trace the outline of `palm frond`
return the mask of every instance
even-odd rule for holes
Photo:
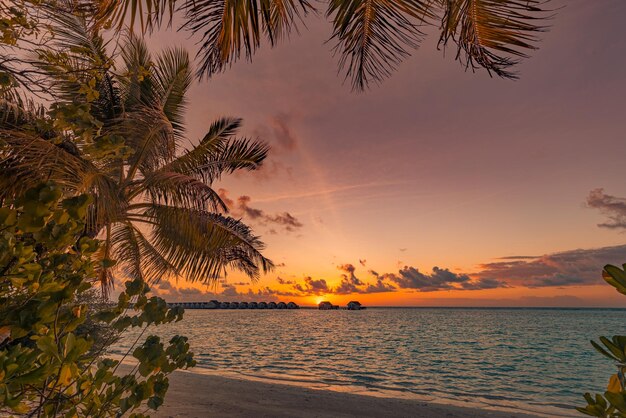
[[[241,120],[234,118],[221,118],[213,123],[205,136],[199,144],[165,166],[164,169],[188,175],[195,176],[210,184],[217,179],[224,173],[228,173],[242,169],[253,170],[259,167],[266,157],[269,150],[268,144],[257,141],[251,141],[247,139],[231,139],[241,125]]]
[[[19,195],[27,189],[45,181],[53,180],[63,186],[72,190],[85,190],[86,186],[83,182],[86,175],[91,171],[91,167],[79,157],[64,149],[65,144],[71,147],[71,143],[62,143],[57,145],[40,137],[35,133],[16,129],[0,129],[0,193],[3,197]]]
[[[307,0],[187,0],[183,6],[186,14],[186,21],[182,27],[194,33],[201,33],[200,48],[198,54],[201,58],[198,73],[200,77],[209,76],[224,69],[228,65],[240,58],[242,51],[249,60],[261,43],[263,32],[272,46],[280,38],[287,35],[293,29],[297,30],[296,21],[301,20],[310,11],[315,10]]]
[[[147,205],[143,215],[146,220],[151,220],[153,225],[151,241],[155,249],[183,275],[190,281],[214,282],[226,268],[234,268],[242,271],[254,280],[258,278],[261,271],[268,272],[274,265],[259,252],[265,247],[245,224],[232,218],[213,213],[161,205]]]
[[[101,0],[96,3],[97,8],[91,12],[94,17],[94,24],[99,27],[114,27],[119,31],[127,24],[132,31],[135,27],[135,23],[138,18],[141,31],[143,33],[147,32],[159,27],[163,24],[163,18],[167,16],[168,25],[171,25],[175,9],[176,0]],[[93,3],[93,1],[86,0],[86,3]]]
[[[333,19],[333,29],[332,39],[338,40],[334,50],[339,56],[339,66],[346,71],[346,78],[352,78],[353,89],[361,91],[367,88],[370,82],[379,82],[390,75],[404,58],[409,55],[409,49],[417,48],[423,35],[418,26],[434,15],[429,0],[330,0],[327,15]]]
[[[11,128],[23,129],[28,126],[34,128],[37,122],[45,119],[47,109],[41,104],[34,102],[31,98],[25,97],[15,90],[9,89],[0,93],[0,127],[3,129],[13,129]]]
[[[145,173],[155,170],[174,159],[176,151],[176,137],[171,123],[161,110],[148,107],[144,107],[131,112],[127,112],[111,132],[123,136],[126,140],[124,144],[132,149],[132,155],[128,158],[129,168],[127,176],[131,181],[138,170]]]
[[[176,276],[178,274],[174,266],[169,263],[152,245],[140,230],[130,222],[116,223],[112,229],[111,239],[113,250],[113,255],[117,262],[116,269],[121,270],[128,276],[132,278],[138,278],[150,283],[159,281],[163,276],[172,275]]]
[[[82,86],[87,83],[93,78],[95,73],[102,75],[107,72],[112,63],[106,50],[107,44],[97,30],[89,26],[84,16],[63,8],[47,6],[42,8],[46,17],[54,28],[54,41],[51,47],[37,50],[40,59],[36,64],[40,69],[48,74],[51,79],[50,88],[61,98],[69,102],[75,101],[80,96]]]
[[[117,223],[112,226],[110,239],[113,249],[112,254],[117,262],[116,269],[121,270],[129,277],[135,279],[143,279],[143,270],[141,264],[142,254],[135,230],[132,224],[125,222]]]
[[[549,0],[444,0],[445,12],[442,20],[441,29],[440,45],[446,46],[451,39],[457,46],[457,60],[461,61],[465,67],[474,70],[482,67],[491,75],[492,73],[505,78],[518,78],[511,68],[517,63],[519,58],[528,58],[526,50],[534,50],[539,39],[536,34],[544,31],[548,28],[538,23],[547,20],[545,5]]]
[[[178,48],[164,50],[156,59],[154,67],[154,81],[159,91],[159,101],[161,109],[171,123],[175,133],[180,136],[184,131],[183,117],[187,102],[184,96],[192,82],[192,73],[189,56],[186,50]]]
[[[227,211],[227,207],[218,194],[210,186],[194,177],[184,174],[170,171],[158,170],[152,172],[146,173],[144,178],[137,183],[138,188],[138,194],[142,192],[146,193],[151,202],[160,204],[193,209],[215,211]]]
[[[63,187],[66,193],[71,194],[90,193],[94,200],[87,217],[86,230],[88,235],[95,236],[102,226],[123,219],[126,202],[120,198],[119,185],[92,163],[81,156],[80,151],[72,141],[56,138],[56,143],[42,138],[34,132],[15,129],[0,129],[0,197],[16,197],[29,188],[46,181],[54,181]]]
[[[124,43],[121,54],[125,66],[120,82],[123,95],[126,99],[124,106],[128,111],[132,111],[137,107],[154,106],[158,101],[158,95],[153,83],[153,64],[152,57],[143,39],[130,33]]]

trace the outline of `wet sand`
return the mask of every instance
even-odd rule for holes
[[[490,418],[531,417],[536,415],[495,411],[483,409],[425,402],[411,399],[386,398],[325,390],[310,389],[291,385],[188,372],[175,372],[170,377],[170,386],[164,405],[151,415],[159,418],[180,417],[306,417],[412,417],[435,418]]]

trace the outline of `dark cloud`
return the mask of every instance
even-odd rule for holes
[[[378,278],[375,284],[367,284],[366,289],[361,289],[359,293],[378,293],[393,292],[397,290],[394,286],[390,284],[385,282],[383,278]]]
[[[471,280],[468,275],[452,273],[447,269],[441,269],[438,267],[434,267],[431,274],[425,274],[420,272],[416,267],[405,266],[391,280],[397,284],[402,289],[414,289],[426,292],[429,291],[448,290],[455,289],[455,284],[459,283],[468,282]]]
[[[299,292],[303,295],[317,295],[322,294],[331,293],[331,290],[328,286],[326,280],[322,279],[314,279],[310,277],[304,277],[304,284],[300,284],[298,283],[293,285],[293,288]]]
[[[264,217],[265,216],[263,211],[259,209],[250,207],[249,204],[251,200],[250,196],[242,195],[237,200],[237,209],[241,212],[243,216],[253,220]]]
[[[401,289],[407,289],[416,290],[422,292],[427,292],[449,290],[480,290],[509,287],[504,281],[492,278],[479,278],[474,280],[467,274],[459,274],[452,272],[448,269],[443,269],[438,267],[434,267],[431,273],[422,273],[416,267],[406,266],[399,270],[398,274],[389,273],[382,276],[378,276],[386,279],[396,284]]]
[[[491,263],[481,264],[478,272],[470,274],[456,273],[444,268],[434,267],[430,273],[424,273],[412,266],[405,266],[396,273],[386,273],[380,274],[374,270],[368,270],[375,280],[363,281],[356,276],[357,269],[352,263],[341,264],[336,267],[343,272],[340,283],[336,286],[330,286],[326,280],[305,277],[303,281],[287,280],[280,277],[275,278],[278,284],[291,286],[287,289],[276,289],[268,286],[255,290],[250,289],[245,292],[239,292],[235,286],[249,285],[248,281],[222,285],[221,291],[216,293],[193,288],[175,288],[167,279],[154,286],[153,292],[169,301],[226,300],[256,301],[265,300],[275,300],[288,297],[302,297],[329,294],[341,295],[392,292],[406,290],[421,292],[444,291],[470,291],[512,287],[558,287],[591,285],[603,283],[600,272],[604,264],[619,264],[626,260],[626,245],[594,249],[581,249],[543,255],[538,257],[524,256],[510,256]],[[530,299],[523,301],[529,306],[542,306],[542,304],[579,303],[575,299],[568,300],[562,298],[548,301],[544,299]]]
[[[603,188],[599,188],[591,191],[588,196],[586,202],[589,207],[600,210],[599,211],[603,214],[608,217],[608,221],[597,225],[601,227],[613,229],[626,229],[626,199],[605,194]]]
[[[279,284],[292,285],[296,283],[295,281],[291,280],[286,280],[280,277],[277,277],[276,279]]]
[[[236,202],[230,198],[227,189],[220,188],[218,191],[219,196],[229,209],[232,216],[245,218],[264,226],[273,226],[269,230],[269,234],[277,234],[275,227],[280,227],[288,232],[293,232],[304,226],[298,219],[288,212],[284,212],[275,214],[267,214],[261,209],[250,207],[251,197],[246,195],[239,196]]]
[[[296,149],[298,141],[290,125],[291,121],[291,117],[289,114],[281,113],[270,118],[270,125],[273,131],[274,137],[276,141],[283,150],[292,151]]]
[[[461,285],[462,289],[467,290],[478,290],[493,289],[498,288],[509,287],[507,284],[500,280],[491,278],[482,278],[474,281],[462,282]]]
[[[354,265],[347,263],[349,264],[345,264],[339,265],[337,267],[338,269],[343,271],[349,274],[353,274],[355,270],[355,269]]]
[[[524,260],[535,259],[539,257],[537,256],[527,256],[520,255],[516,256],[510,256],[500,257],[496,259],[503,260]]]
[[[354,265],[347,263],[349,264],[337,265],[338,269],[348,274],[341,274],[342,279],[340,283],[334,290],[333,288],[333,293],[338,294],[346,294],[359,293],[362,289],[359,287],[365,285],[361,280],[356,277],[354,273],[356,269]]]
[[[265,215],[264,221],[270,223],[282,226],[288,231],[292,232],[296,229],[300,228],[304,225],[300,221],[288,212],[282,212],[284,213],[273,215]]]
[[[626,245],[592,249],[580,249],[549,254],[526,260],[521,260],[513,257],[506,261],[501,261],[479,265],[481,271],[472,276],[481,279],[493,278],[505,282],[511,286],[540,287],[582,285],[592,285],[604,283],[601,277],[601,268],[607,264],[620,264],[626,261]]]
[[[157,287],[164,290],[167,289],[171,289],[172,287],[171,283],[167,280],[162,280],[155,286]]]

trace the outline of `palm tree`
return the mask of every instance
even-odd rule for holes
[[[184,151],[181,144],[186,140],[183,118],[186,103],[185,94],[193,78],[188,55],[183,49],[169,49],[153,58],[140,38],[129,36],[122,48],[121,71],[116,72],[103,40],[96,29],[90,29],[81,17],[57,11],[49,16],[56,29],[54,49],[38,51],[43,58],[39,65],[50,84],[50,93],[59,100],[51,106],[46,117],[44,110],[29,105],[16,94],[5,94],[0,102],[0,198],[9,198],[42,181],[52,180],[62,185],[68,194],[90,193],[94,200],[89,212],[85,235],[102,237],[103,243],[98,254],[99,278],[105,289],[111,284],[114,270],[122,271],[128,276],[153,281],[167,275],[180,276],[192,281],[215,282],[229,268],[240,270],[254,279],[272,267],[272,263],[260,253],[264,245],[245,224],[226,215],[227,207],[210,185],[223,175],[238,170],[254,170],[262,163],[269,149],[264,143],[234,137],[242,121],[235,118],[222,118],[212,123],[206,134],[196,146]]]
[[[468,69],[484,68],[489,74],[507,78],[518,77],[512,68],[520,58],[527,57],[526,50],[536,49],[537,33],[547,29],[541,23],[550,18],[545,5],[550,0],[327,0],[325,16],[332,21],[333,29],[331,39],[335,41],[334,51],[339,57],[339,65],[356,90],[365,90],[371,82],[377,83],[389,76],[410,52],[418,47],[424,35],[423,26],[438,26],[440,31],[439,46],[446,47],[450,42],[456,45],[456,58]],[[128,21],[132,28],[138,18],[140,22],[140,29],[144,32],[162,24],[164,16],[169,16],[169,25],[176,10],[182,11],[186,16],[181,28],[201,36],[198,76],[209,76],[228,67],[243,54],[250,59],[265,37],[271,46],[297,28],[307,14],[318,10],[307,0],[100,0],[95,2],[96,13],[99,24],[112,24],[120,28]]]

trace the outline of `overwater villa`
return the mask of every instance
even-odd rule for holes
[[[300,309],[299,305],[293,302],[286,303],[284,302],[248,302],[244,301],[240,302],[221,302],[216,300],[212,300],[207,302],[174,302],[168,303],[168,306],[173,307],[182,307],[186,309]]]
[[[318,304],[319,310],[330,310],[339,309],[339,307],[327,301],[323,301]]]
[[[350,310],[359,310],[366,309],[357,301],[350,301],[347,306],[347,309]]]

